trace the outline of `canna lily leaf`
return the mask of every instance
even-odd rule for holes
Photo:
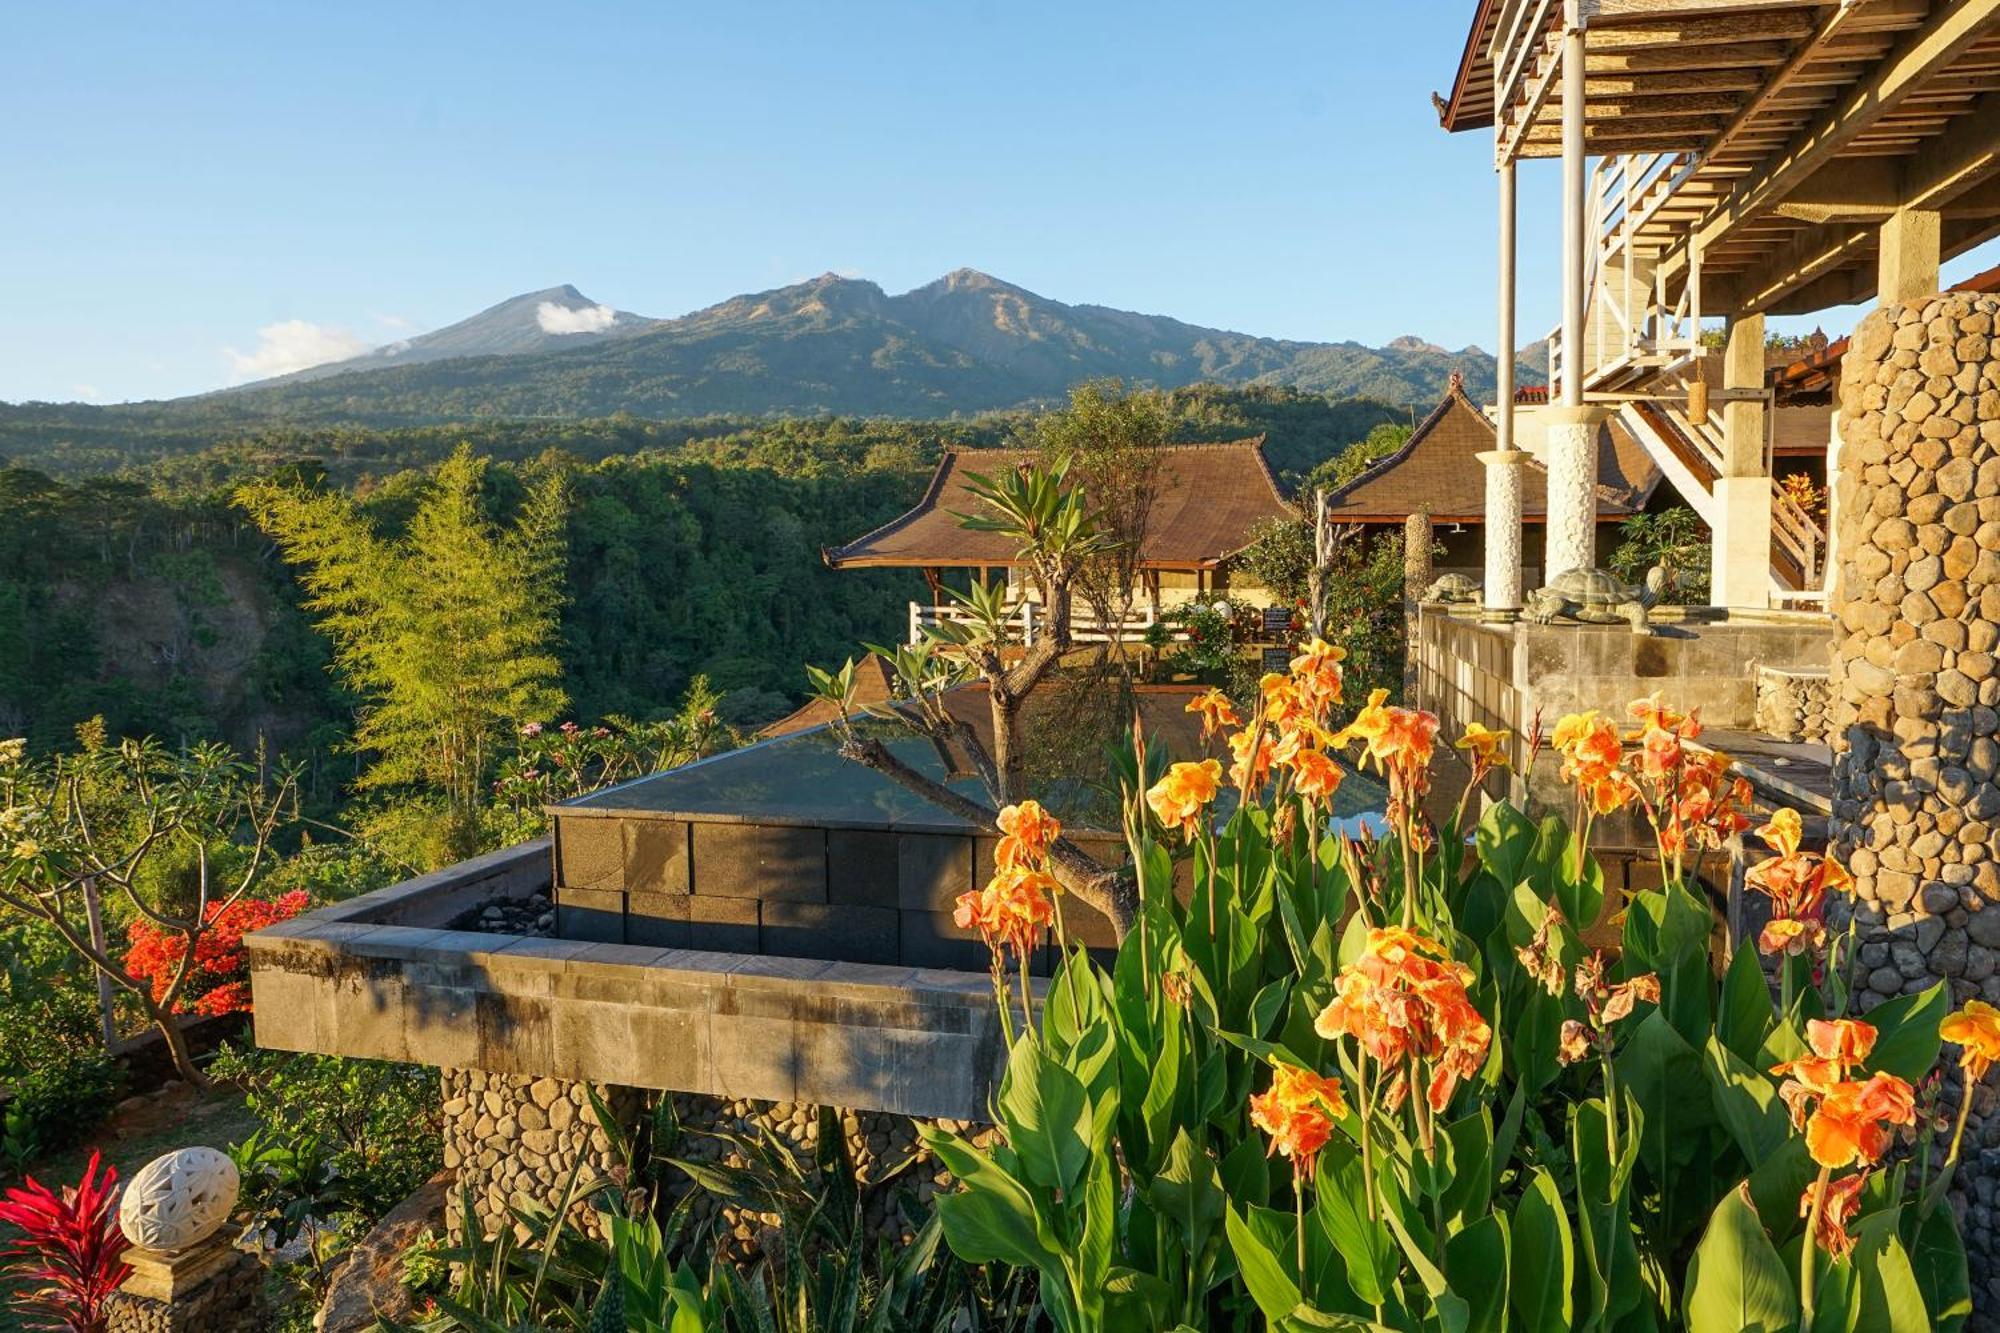
[[[1713,1214],[1689,1268],[1686,1318],[1690,1333],[1792,1333],[1799,1321],[1799,1310],[1789,1271],[1769,1240],[1744,1188],[1728,1192]]]

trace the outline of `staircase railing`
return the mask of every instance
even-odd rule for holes
[[[1772,533],[1774,550],[1783,553],[1796,568],[1799,580],[1787,594],[1813,594],[1820,590],[1824,581],[1827,534],[1817,519],[1798,505],[1782,490],[1774,489],[1772,500]]]

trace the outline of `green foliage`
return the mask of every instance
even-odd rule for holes
[[[529,485],[511,525],[503,530],[487,512],[486,465],[463,446],[444,461],[416,496],[405,531],[385,538],[352,499],[332,492],[266,483],[246,488],[241,497],[298,568],[323,629],[336,645],[338,666],[371,704],[354,732],[355,748],[376,756],[363,780],[366,787],[421,785],[442,793],[454,818],[470,822],[477,814],[500,742],[524,723],[551,718],[563,705],[555,647],[563,589],[564,534],[570,497],[562,473],[552,470]]]
[[[1654,513],[1635,514],[1622,521],[1619,530],[1620,541],[1608,560],[1610,569],[1626,581],[1637,584],[1653,566],[1660,566],[1667,574],[1667,597],[1689,604],[1704,604],[1709,597],[1711,552],[1709,530],[1691,508],[1676,506]]]
[[[1309,496],[1319,489],[1334,490],[1353,482],[1373,465],[1402,447],[1414,433],[1411,425],[1398,422],[1385,422],[1375,426],[1368,434],[1318,465],[1309,472],[1300,488],[1301,495]]]

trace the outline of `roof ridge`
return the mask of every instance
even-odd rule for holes
[[[836,560],[845,552],[887,535],[913,522],[941,495],[944,481],[949,465],[956,450],[951,446],[946,446],[934,468],[930,481],[916,503],[889,521],[837,547],[822,547],[822,560],[827,566],[837,568]]]
[[[1414,429],[1402,446],[1371,463],[1352,479],[1327,494],[1329,504],[1345,496],[1366,481],[1401,464],[1436,427],[1455,404],[1464,407],[1490,428],[1483,414],[1457,386],[1450,386],[1438,403]]]

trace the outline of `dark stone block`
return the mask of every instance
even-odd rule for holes
[[[626,907],[625,942],[635,945],[677,948],[689,947],[689,896],[685,894],[659,893],[632,893],[627,896]]]
[[[623,887],[624,865],[623,837],[621,820],[571,815],[557,815],[556,832],[559,880],[560,885],[585,890],[619,889]]]
[[[558,935],[561,939],[602,943],[622,943],[624,939],[624,894],[615,890],[594,890],[563,886],[557,888]]]
[[[903,834],[898,836],[898,904],[907,911],[950,913],[958,897],[974,888],[973,838],[958,835]]]
[[[854,963],[893,964],[899,960],[899,912],[889,908],[846,905],[768,903],[762,908],[762,952],[772,956],[821,959]]]
[[[950,913],[904,910],[902,916],[900,936],[901,962],[914,967],[954,969],[977,972],[989,970],[989,951],[974,932],[958,928]]]
[[[847,830],[834,829],[827,832],[827,878],[828,898],[831,903],[890,908],[899,906],[899,858],[896,834],[885,831]]]
[[[688,899],[688,948],[708,951],[756,954],[760,949],[759,933],[760,905],[754,898],[702,897],[698,895]]]
[[[698,896],[823,903],[827,901],[827,863],[826,832],[823,828],[702,823],[693,824],[691,889]]]
[[[625,888],[632,893],[685,895],[690,891],[689,862],[689,826],[684,822],[646,819],[623,820],[624,841]]]

